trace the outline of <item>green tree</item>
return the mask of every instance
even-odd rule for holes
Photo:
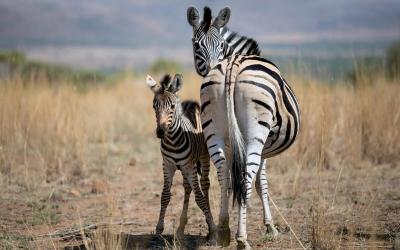
[[[10,73],[13,74],[14,74],[18,66],[19,66],[25,63],[26,62],[26,58],[24,54],[21,52],[14,50],[8,50],[6,51],[0,51],[0,63],[4,63],[4,64],[8,65]]]
[[[150,72],[157,74],[162,74],[167,73],[174,74],[182,71],[182,67],[181,66],[178,62],[172,60],[164,59],[166,58],[161,58],[157,60],[152,64],[151,64],[149,68]]]
[[[399,41],[390,46],[389,49],[387,51],[386,58],[386,62],[387,72],[390,78],[396,78],[400,76],[400,41]]]

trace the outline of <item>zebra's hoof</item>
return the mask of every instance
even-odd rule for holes
[[[207,239],[210,245],[214,245],[218,242],[217,241],[218,236],[216,231],[212,231],[214,232],[209,232],[208,236],[207,234]]]
[[[247,240],[241,237],[237,238],[237,249],[240,250],[250,250],[251,248],[250,244],[247,241]]]
[[[156,229],[156,234],[162,234],[163,233],[163,229],[165,229],[161,226],[157,226]]]
[[[276,240],[278,238],[279,234],[279,233],[275,226],[271,223],[272,224],[267,224],[266,227],[266,237],[268,237],[272,240]]]
[[[222,246],[224,247],[229,246],[230,242],[231,236],[230,228],[229,227],[219,228],[218,231],[218,245]]]
[[[178,241],[180,241],[184,240],[185,236],[184,235],[184,230],[183,230],[179,228],[178,228],[175,233],[175,236]]]

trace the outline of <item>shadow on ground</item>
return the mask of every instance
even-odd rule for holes
[[[172,236],[174,235],[158,235],[150,234],[134,235],[121,233],[121,243],[122,249],[164,249],[168,248],[189,249],[197,249],[201,246],[208,245],[207,239],[205,236],[195,235],[185,235],[184,239],[179,241]],[[73,246],[68,246],[63,249],[65,250],[82,250],[87,249],[84,244]]]

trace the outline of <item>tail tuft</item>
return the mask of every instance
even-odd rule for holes
[[[232,151],[230,155],[227,160],[227,166],[230,166],[231,174],[231,178],[233,193],[233,205],[236,199],[238,204],[246,203],[246,196],[247,192],[246,187],[246,150],[244,141],[239,126],[235,113],[234,98],[234,86],[235,88],[234,80],[231,80],[226,89],[225,96],[227,112],[228,124],[228,132],[229,142],[231,146]]]
[[[231,178],[233,194],[233,206],[236,200],[240,207],[242,203],[246,204],[246,196],[247,192],[246,187],[246,157],[245,150],[241,149],[237,143],[231,142],[232,151],[231,162],[228,166],[231,165],[231,170],[232,178]]]

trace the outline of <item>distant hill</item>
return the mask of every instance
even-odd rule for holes
[[[190,28],[186,21],[186,10],[189,5],[197,5],[198,9],[208,4],[216,13],[222,7],[228,5],[232,10],[231,28],[248,35],[253,36],[263,43],[295,43],[312,42],[324,40],[338,41],[383,40],[392,39],[400,35],[400,2],[396,0],[384,0],[380,1],[368,0],[342,0],[332,1],[328,0],[310,1],[266,1],[262,0],[244,1],[220,1],[198,0],[194,1],[180,0],[161,1],[149,0],[126,0],[114,1],[102,0],[92,1],[70,0],[14,0],[0,2],[0,45],[5,46],[19,46],[51,44],[72,45],[123,46],[129,47],[163,45],[174,46],[186,45],[185,41],[190,41]]]
[[[160,57],[173,58],[185,65],[192,65],[191,45],[190,40],[192,31],[186,20],[186,10],[188,6],[195,5],[201,10],[203,6],[208,5],[216,12],[224,6],[231,6],[232,12],[229,27],[242,34],[253,37],[260,43],[265,55],[276,57],[290,57],[302,55],[317,57],[351,57],[358,54],[371,53],[381,53],[391,43],[400,37],[400,0],[384,0],[380,1],[368,0],[339,0],[299,1],[293,0],[283,1],[273,0],[269,1],[261,0],[244,1],[176,0],[165,1],[147,0],[126,0],[114,1],[102,0],[92,1],[70,0],[8,0],[0,2],[0,48],[17,49],[24,51],[30,58],[92,69],[108,69],[126,67],[145,68]]]

